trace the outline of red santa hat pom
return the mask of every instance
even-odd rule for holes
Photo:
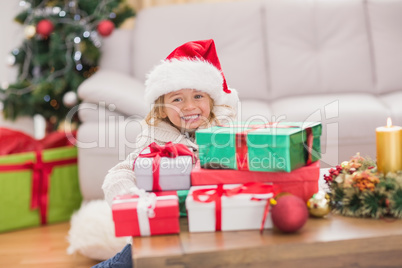
[[[214,40],[210,39],[208,40],[194,41],[188,42],[178,47],[164,60],[151,71],[148,75],[145,84],[146,88],[145,95],[145,99],[147,103],[152,104],[159,97],[165,94],[182,89],[196,89],[208,93],[215,103],[215,105],[228,105],[234,107],[237,105],[238,97],[236,90],[228,88],[216,51]]]

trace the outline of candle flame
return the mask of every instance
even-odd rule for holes
[[[391,127],[392,125],[392,121],[390,117],[388,117],[387,120],[387,127]]]

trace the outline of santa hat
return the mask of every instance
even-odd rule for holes
[[[151,71],[148,75],[145,84],[146,88],[145,93],[145,100],[151,105],[156,99],[165,94],[182,89],[196,89],[208,93],[215,103],[215,105],[228,105],[234,108],[237,104],[238,100],[238,96],[236,90],[228,88],[216,51],[214,41],[211,39],[207,40],[195,41],[188,42],[178,47],[164,60]]]

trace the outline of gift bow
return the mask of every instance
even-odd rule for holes
[[[222,204],[221,197],[224,196],[231,197],[240,194],[251,194],[256,195],[250,198],[257,201],[267,200],[264,210],[260,231],[262,232],[265,224],[266,218],[268,214],[269,210],[269,200],[274,197],[279,193],[279,187],[276,185],[261,183],[254,182],[250,182],[234,188],[228,189],[224,189],[222,184],[218,184],[216,188],[212,188],[198,189],[192,192],[192,194],[194,201],[199,202],[206,203],[215,202],[215,227],[216,231],[221,231],[222,219]],[[207,198],[199,198],[202,196]]]
[[[278,122],[267,122],[269,123],[251,125],[247,127],[248,129],[238,133],[237,132],[235,136],[236,152],[236,161],[238,170],[242,170],[249,171],[248,159],[247,134],[258,129],[267,128],[303,128],[298,126],[286,125],[279,125]],[[307,136],[307,146],[308,156],[306,164],[311,164],[312,160],[312,152],[313,138],[312,131],[311,127],[305,128]],[[246,127],[243,125],[217,125],[220,127]]]
[[[77,163],[77,158],[53,161],[49,162],[43,162],[42,153],[41,151],[35,151],[36,159],[36,163],[30,160],[22,164],[0,165],[0,171],[9,171],[28,170],[32,170],[32,190],[30,207],[33,211],[33,209],[39,209],[40,212],[41,224],[47,224],[47,216],[49,200],[49,193],[50,175],[52,171],[54,166],[73,164]]]
[[[159,183],[160,157],[176,158],[178,156],[190,156],[194,159],[194,155],[192,151],[188,149],[188,147],[182,144],[175,144],[171,142],[166,143],[165,146],[161,146],[154,142],[147,147],[142,151],[148,148],[150,149],[150,153],[145,153],[141,152],[138,157],[144,157],[153,158],[152,166],[153,180],[153,187],[152,191],[163,191]],[[133,167],[135,167],[135,161]]]

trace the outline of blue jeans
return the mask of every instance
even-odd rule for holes
[[[131,268],[133,267],[132,262],[132,253],[131,244],[127,244],[123,249],[122,251],[118,253],[113,257],[98,264],[92,267],[93,268]]]

